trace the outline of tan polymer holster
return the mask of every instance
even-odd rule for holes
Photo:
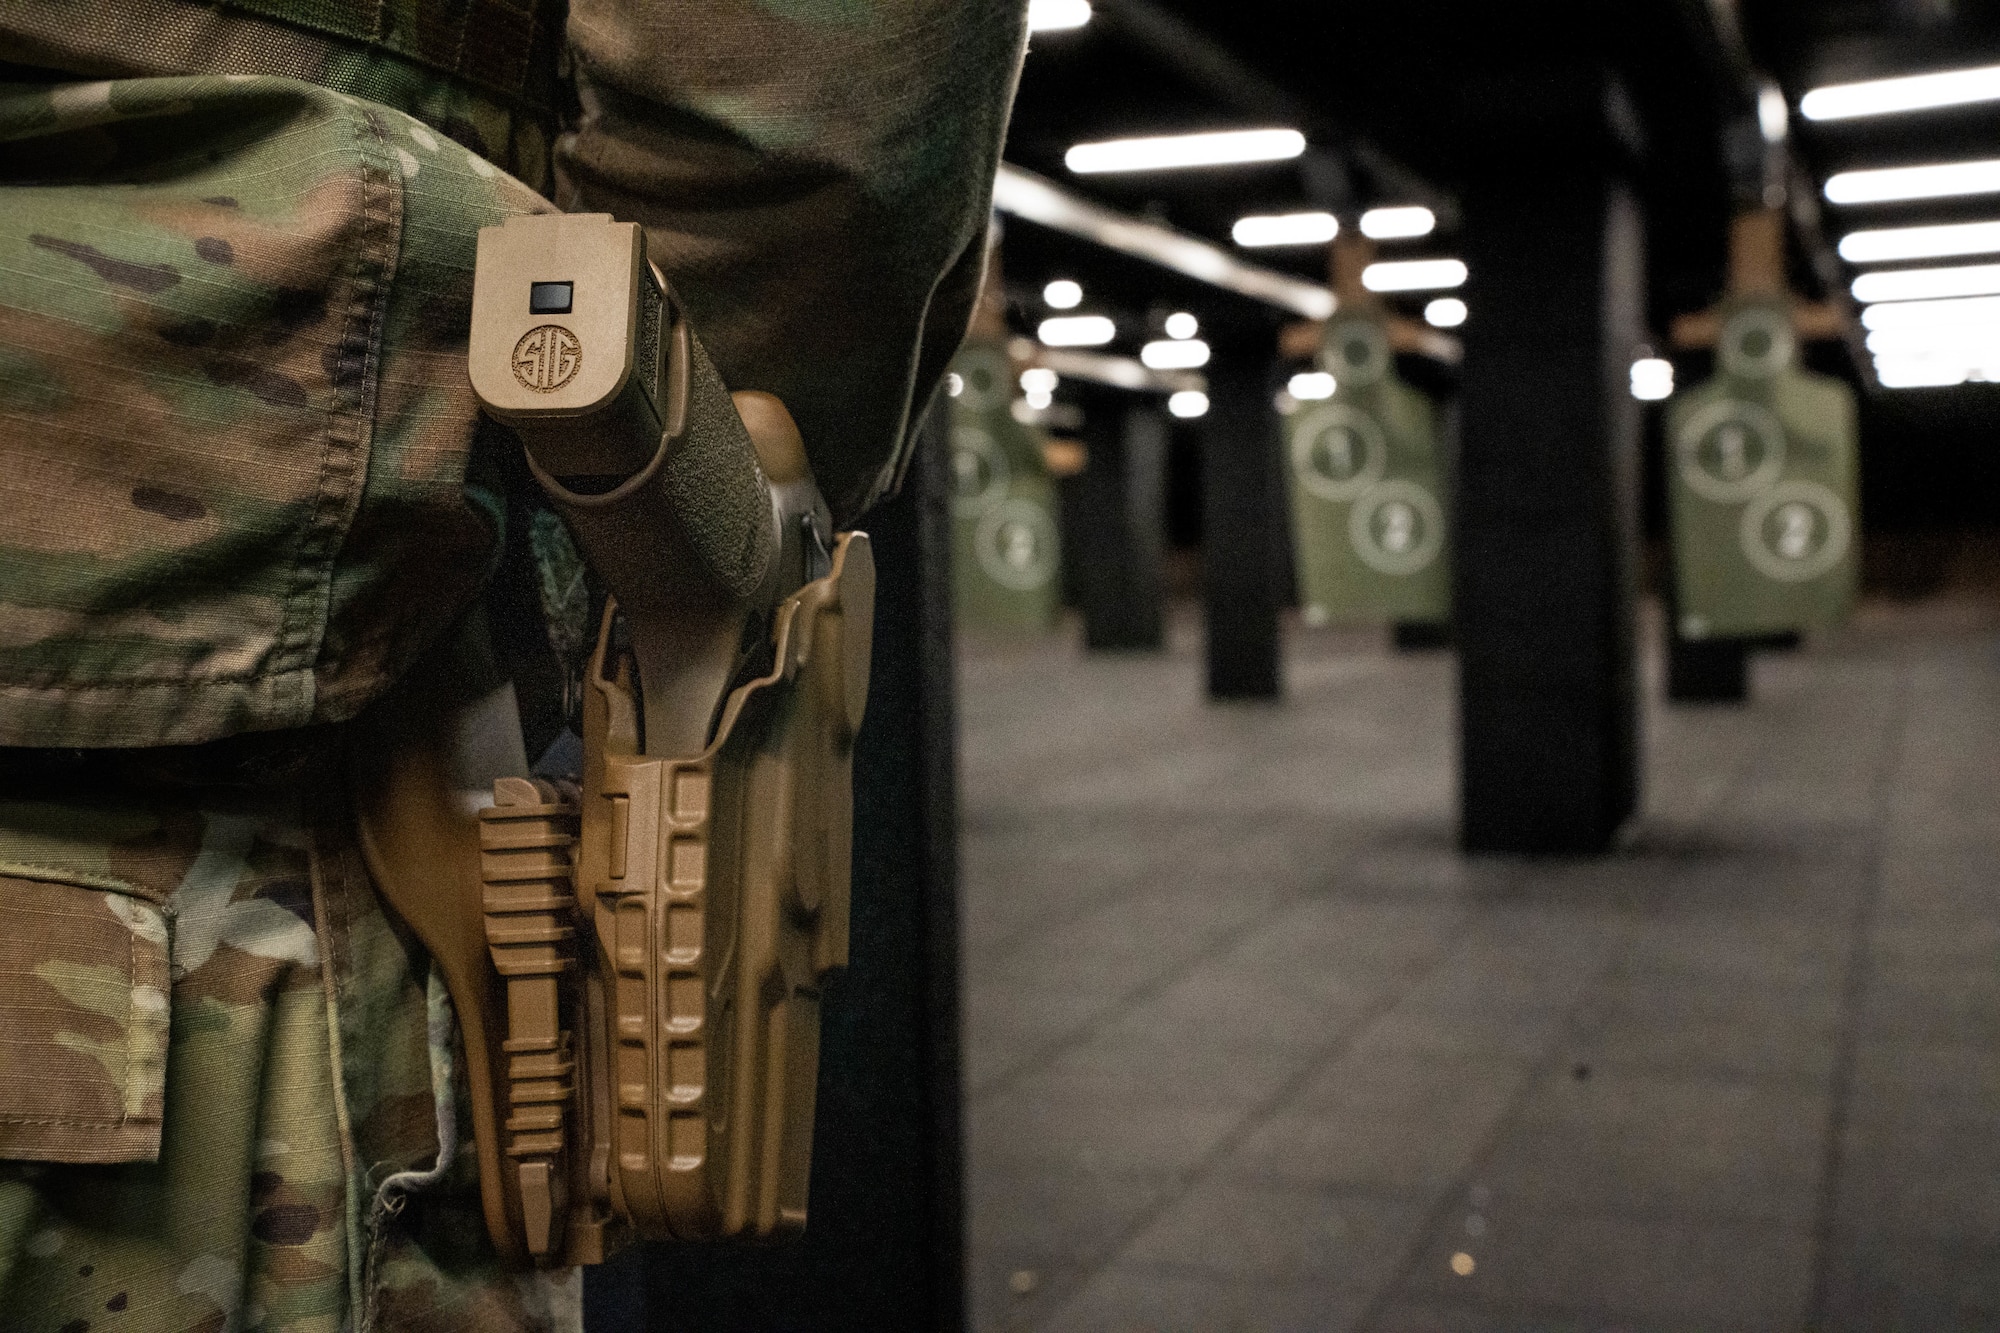
[[[539,1266],[599,1262],[624,1239],[764,1238],[799,1230],[805,1221],[817,1074],[820,988],[828,971],[846,963],[852,811],[851,748],[867,694],[874,569],[866,535],[831,531],[790,414],[768,394],[728,394],[663,280],[646,260],[642,230],[597,214],[516,218],[481,231],[469,362],[485,410],[520,434],[531,469],[610,595],[584,682],[581,790],[527,776],[519,745],[466,744],[467,718],[482,715],[450,666],[420,671],[368,720],[354,770],[362,848],[382,894],[430,952],[453,998],[464,1046],[484,1210],[493,1242],[510,1262]],[[489,769],[468,780],[468,750],[512,755]]]

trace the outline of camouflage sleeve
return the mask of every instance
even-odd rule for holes
[[[992,182],[1025,37],[1025,0],[573,0],[568,28],[581,107],[576,126],[557,145],[558,201],[567,209],[609,211],[646,225],[655,256],[686,298],[704,340],[732,388],[769,390],[784,399],[800,423],[819,480],[841,522],[850,521],[893,482],[906,423],[932,392],[965,330],[977,289]]]

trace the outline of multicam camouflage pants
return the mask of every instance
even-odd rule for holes
[[[452,1139],[451,1026],[421,950],[385,915],[356,852],[340,776],[343,725],[467,610],[489,569],[506,508],[480,479],[482,438],[462,369],[476,228],[547,204],[519,182],[400,112],[288,79],[224,77],[0,87],[0,747],[0,806],[0,1329],[30,1333],[574,1329],[581,1324],[577,1275],[501,1275],[485,1238],[466,1151],[426,1177]]]

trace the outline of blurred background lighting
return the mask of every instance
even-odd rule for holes
[[[1778,144],[1786,141],[1789,131],[1789,108],[1782,90],[1774,84],[1766,82],[1760,89],[1758,103],[1758,117],[1760,132],[1767,143]]]
[[[1362,274],[1363,287],[1375,292],[1417,291],[1456,288],[1466,281],[1468,271],[1462,261],[1455,259],[1434,259],[1428,260],[1384,261],[1369,265]]]
[[[1081,27],[1090,21],[1093,11],[1089,0],[1030,0],[1028,15],[1029,33],[1069,30]]]
[[[1412,238],[1428,235],[1434,230],[1436,223],[1435,214],[1428,208],[1420,206],[1400,206],[1369,209],[1360,219],[1360,229],[1365,237],[1377,240]]]
[[[1863,274],[1854,280],[1850,290],[1857,301],[1868,302],[1919,300],[2000,294],[2000,263],[1942,268],[1903,270]]]
[[[1041,322],[1037,335],[1040,342],[1053,347],[1099,346],[1111,342],[1116,334],[1116,327],[1110,318],[1098,315],[1054,317]]]
[[[1337,389],[1335,377],[1326,371],[1296,373],[1289,380],[1287,389],[1293,398],[1302,401],[1324,400],[1331,397]]]
[[[1813,121],[1835,120],[2000,100],[2000,65],[1827,86],[1808,91],[1800,105],[1801,114]]]
[[[1167,404],[1168,410],[1174,417],[1182,419],[1194,419],[1205,415],[1209,409],[1209,399],[1205,393],[1194,390],[1182,390],[1171,395]]]
[[[1157,370],[1196,369],[1207,364],[1211,354],[1209,344],[1198,339],[1178,339],[1150,342],[1142,346],[1139,359],[1146,367]]]
[[[1674,390],[1674,371],[1671,362],[1660,358],[1648,357],[1633,362],[1630,368],[1630,390],[1633,397],[1642,401],[1661,401],[1671,397]]]
[[[1454,328],[1464,324],[1468,315],[1468,309],[1464,301],[1454,297],[1441,297],[1431,301],[1425,306],[1424,315],[1426,322],[1436,328]]]
[[[1304,135],[1292,129],[1260,129],[1135,138],[1074,145],[1066,154],[1065,163],[1070,171],[1080,174],[1176,169],[1288,160],[1301,156],[1306,146]]]
[[[1193,338],[1199,330],[1199,322],[1193,314],[1186,312],[1177,312],[1168,316],[1164,325],[1164,330],[1169,338],[1178,339]]]
[[[1944,327],[1963,327],[1971,325],[2000,325],[2000,297],[1973,298],[1895,303],[1868,307],[1861,312],[1861,324],[1869,330]]]
[[[962,376],[956,372],[948,372],[944,378],[944,387],[947,397],[957,399],[963,393],[964,383]]]
[[[1019,378],[1020,387],[1026,393],[1033,394],[1038,393],[1047,394],[1052,393],[1059,383],[1059,377],[1056,371],[1043,367],[1032,367],[1023,371]]]
[[[1982,160],[1965,162],[1840,172],[1829,178],[1824,188],[1825,197],[1835,204],[1857,204],[1946,197],[2000,192],[2000,160]]]
[[[1235,243],[1246,248],[1322,244],[1334,239],[1339,229],[1338,220],[1329,212],[1302,212],[1292,214],[1247,216],[1237,220],[1232,229],[1232,237]]]
[[[1877,357],[1874,362],[1877,377],[1884,388],[1942,387],[1962,384],[1972,377],[1970,367],[1961,362],[1925,358]]]
[[[1840,257],[1852,263],[1888,262],[2000,252],[2000,222],[1969,223],[1866,230],[1851,233],[1840,241]]]
[[[1064,310],[1073,309],[1081,303],[1083,296],[1083,290],[1077,282],[1067,279],[1058,279],[1047,284],[1043,291],[1043,298],[1046,304],[1052,308]]]

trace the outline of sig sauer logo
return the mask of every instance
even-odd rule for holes
[[[574,333],[561,325],[545,324],[529,330],[517,343],[512,356],[512,369],[516,378],[525,388],[538,393],[555,392],[573,379],[581,363],[581,344]]]

